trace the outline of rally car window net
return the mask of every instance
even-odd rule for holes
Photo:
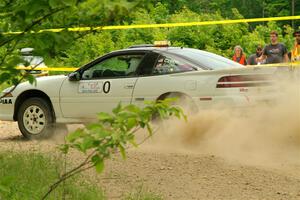
[[[156,64],[153,69],[153,74],[166,74],[179,72],[194,71],[196,70],[194,66],[191,64],[181,59],[172,57],[171,56],[161,55],[160,55],[158,59]]]
[[[96,79],[110,77],[125,77],[134,75],[144,55],[140,54],[141,55],[120,55],[108,58],[96,64],[84,71],[82,75],[82,79],[86,80],[91,79]]]

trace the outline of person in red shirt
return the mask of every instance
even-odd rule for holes
[[[243,65],[247,65],[247,62],[245,54],[244,55],[243,50],[241,46],[238,45],[234,47],[234,54],[232,60],[239,63]]]

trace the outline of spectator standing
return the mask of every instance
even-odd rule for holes
[[[234,54],[232,60],[239,63],[243,65],[247,65],[247,62],[245,54],[244,55],[243,50],[241,46],[238,45],[234,47]]]
[[[255,65],[259,64],[264,63],[264,61],[257,63],[256,59],[257,61],[257,57],[258,59],[262,54],[262,49],[261,45],[258,45],[256,49],[256,53],[255,53],[251,55],[250,56],[247,61],[247,64],[250,65]]]
[[[283,44],[278,42],[278,33],[275,31],[271,31],[270,35],[270,39],[271,43],[268,45],[267,45],[264,47],[262,55],[258,58],[257,57],[257,62],[262,62],[265,58],[267,64],[273,63],[277,63],[288,62],[288,52],[286,46]]]
[[[299,81],[300,79],[300,64],[298,63],[299,62],[300,62],[300,30],[298,30],[294,32],[293,35],[295,38],[295,43],[293,48],[291,52],[291,60],[292,62],[297,62],[297,63],[294,63],[292,66],[292,70],[294,73],[294,79]]]
[[[294,32],[293,35],[295,38],[295,44],[291,52],[291,60],[292,62],[296,61],[300,61],[300,30],[298,30]]]

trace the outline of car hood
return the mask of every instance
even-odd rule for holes
[[[48,76],[40,77],[36,78],[36,82],[32,84],[31,84],[27,81],[19,84],[12,93],[13,94],[18,95],[24,91],[29,90],[39,90],[44,92],[48,94],[49,93],[55,94],[58,93],[60,88],[63,81],[68,78],[67,76],[63,75],[56,75],[54,76]]]
[[[66,75],[51,75],[53,76],[48,76],[38,77],[36,78],[37,82],[41,82],[48,81],[46,82],[51,81],[49,82],[54,81],[64,80],[68,77]]]

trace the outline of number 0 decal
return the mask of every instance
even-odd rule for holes
[[[110,91],[111,83],[109,81],[105,81],[103,85],[103,92],[105,93],[109,93]]]

